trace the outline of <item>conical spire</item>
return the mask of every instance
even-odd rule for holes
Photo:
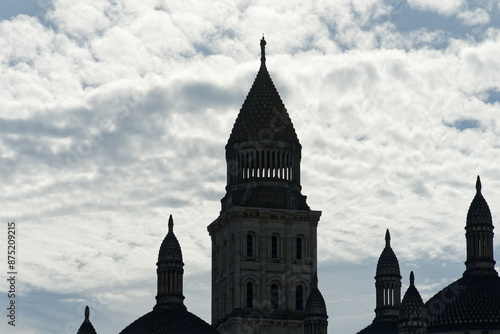
[[[301,147],[291,120],[286,109],[266,67],[265,45],[267,44],[264,37],[260,40],[261,52],[261,65],[254,82],[241,108],[235,123],[227,145],[225,149],[231,148],[232,144],[239,142],[253,141],[251,146],[267,146],[272,144],[272,141],[280,140],[298,147],[292,147],[299,152]]]
[[[85,307],[84,316],[84,320],[77,333],[78,334],[96,334],[96,332],[92,324],[89,319],[89,313],[90,315],[89,307],[87,306]]]
[[[390,243],[391,239],[389,230],[387,228],[385,236],[385,247],[379,258],[377,266],[376,275],[379,276],[389,275],[396,276],[400,277],[399,263],[395,254],[391,247]]]
[[[466,269],[466,273],[473,273],[478,274],[489,273],[498,275],[494,268],[495,263],[493,249],[493,230],[494,228],[491,213],[488,205],[481,192],[482,188],[480,177],[477,175],[476,186],[476,194],[472,201],[467,214],[466,227],[467,252]]]
[[[415,280],[413,271],[411,271],[410,276],[410,286],[414,286],[414,280]]]

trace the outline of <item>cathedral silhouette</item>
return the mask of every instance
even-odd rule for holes
[[[183,260],[181,248],[175,235],[173,217],[169,216],[167,233],[160,247],[157,265],[157,287],[156,304],[152,311],[137,319],[119,333],[124,334],[196,334],[200,333],[241,334],[245,333],[266,334],[327,334],[328,318],[325,301],[318,287],[317,248],[317,230],[321,212],[310,209],[301,190],[300,176],[301,146],[290,118],[267,70],[265,51],[266,42],[263,37],[260,42],[261,50],[261,64],[255,80],[240,110],[226,146],[227,177],[226,194],[222,199],[220,215],[207,227],[212,243],[212,317],[210,325],[186,309],[183,294]],[[493,238],[493,225],[489,207],[481,193],[481,182],[478,175],[476,185],[476,194],[469,208],[465,227],[467,247],[466,269],[461,278],[446,287],[424,303],[416,287],[414,273],[410,272],[410,285],[401,301],[401,276],[398,260],[391,246],[390,232],[386,231],[386,244],[378,261],[375,278],[376,296],[375,319],[358,334],[423,334],[427,333],[470,334],[500,334],[500,279],[495,269]],[[87,306],[84,321],[76,334],[96,334],[90,320]]]

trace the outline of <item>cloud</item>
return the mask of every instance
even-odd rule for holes
[[[435,11],[442,15],[449,15],[456,14],[460,9],[464,2],[463,0],[447,0],[438,2],[429,0],[408,0],[409,5],[413,8],[420,10],[427,11]]]
[[[480,8],[477,8],[473,11],[469,11],[461,12],[457,14],[457,18],[461,20],[465,25],[470,26],[478,25],[482,25],[486,24],[490,22],[490,15],[484,9]]]
[[[489,26],[431,25],[432,17],[468,16],[463,2],[409,2],[409,7],[386,1],[335,1],[304,5],[300,2],[218,1],[214,5],[197,1],[179,3],[164,1],[71,2],[55,0],[44,19],[24,14],[0,22],[0,174],[4,220],[18,221],[23,262],[23,296],[29,298],[46,293],[57,314],[36,315],[28,327],[62,318],[65,324],[82,323],[82,301],[95,305],[96,323],[116,332],[154,305],[155,263],[169,213],[174,215],[176,232],[186,260],[186,279],[197,286],[193,291],[186,283],[186,304],[209,320],[209,302],[210,240],[205,227],[218,216],[226,180],[224,148],[240,108],[260,66],[258,41],[264,31],[267,43],[267,66],[291,117],[302,145],[302,187],[312,209],[323,211],[319,227],[319,267],[346,266],[339,279],[348,280],[357,266],[374,265],[383,247],[385,230],[389,227],[401,263],[425,268],[428,258],[437,263],[463,263],[465,214],[474,194],[475,175],[482,174],[485,198],[490,203],[495,222],[499,214],[492,203],[498,202],[498,124],[499,30],[492,19]],[[340,312],[337,301],[352,297],[351,311],[364,304],[373,284],[373,269],[366,272],[369,287],[359,296],[346,296],[325,286],[323,292],[333,315]],[[444,281],[424,268],[420,281],[429,295]],[[398,20],[419,12],[419,25],[402,27]],[[333,321],[334,331],[359,330],[346,322]],[[372,319],[371,307],[353,323]],[[205,302],[196,300],[199,293],[206,297]],[[69,304],[72,314],[63,315]],[[57,331],[43,326],[46,333]]]

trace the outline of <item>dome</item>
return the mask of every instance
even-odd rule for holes
[[[120,334],[131,334],[135,333],[140,334],[213,334],[218,333],[215,329],[204,321],[188,311],[183,302],[184,298],[183,293],[183,267],[181,247],[173,231],[173,219],[171,214],[168,223],[168,232],[161,245],[159,252],[157,267],[157,293],[156,300],[157,302],[152,311],[139,318],[124,329]]]
[[[212,326],[193,314],[182,308],[173,309],[156,306],[152,311],[139,318],[124,329],[120,334],[216,334],[218,333]]]
[[[89,319],[89,308],[90,307],[86,306],[85,311],[85,318],[77,333],[78,334],[96,334],[96,332],[92,324]]]
[[[390,245],[390,234],[388,229],[385,236],[386,244],[384,249],[379,258],[376,270],[376,277],[383,276],[394,276],[401,277],[400,272],[399,263],[395,254]]]
[[[306,316],[311,315],[327,315],[326,304],[324,299],[321,293],[318,288],[317,274],[315,274],[313,280],[312,288],[308,298],[306,304],[304,312]]]
[[[397,322],[392,321],[382,320],[375,319],[372,324],[371,324],[359,332],[357,333],[360,334],[397,334],[398,332],[398,326]]]
[[[448,286],[436,294],[425,304],[428,311],[429,321],[429,332],[458,330],[491,329],[500,329],[500,277],[492,275],[464,275],[463,277]]]
[[[492,219],[490,210],[488,205],[486,201],[481,193],[481,183],[479,175],[476,182],[476,194],[473,200],[470,205],[467,215],[467,226],[479,226],[483,225],[490,226],[492,225]]]
[[[158,258],[158,262],[178,262],[182,263],[182,253],[180,245],[173,231],[173,220],[172,215],[170,215],[168,225],[169,230],[162,243],[159,252]]]

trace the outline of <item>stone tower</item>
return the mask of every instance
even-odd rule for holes
[[[310,293],[313,276],[316,270],[317,227],[321,211],[311,211],[306,202],[306,197],[301,194],[300,173],[301,147],[291,120],[266,68],[265,48],[266,42],[262,37],[261,44],[261,65],[255,80],[239,113],[226,146],[227,176],[226,194],[221,201],[222,207],[219,217],[207,227],[212,241],[212,323],[220,333],[303,333],[303,322],[305,302]]]

